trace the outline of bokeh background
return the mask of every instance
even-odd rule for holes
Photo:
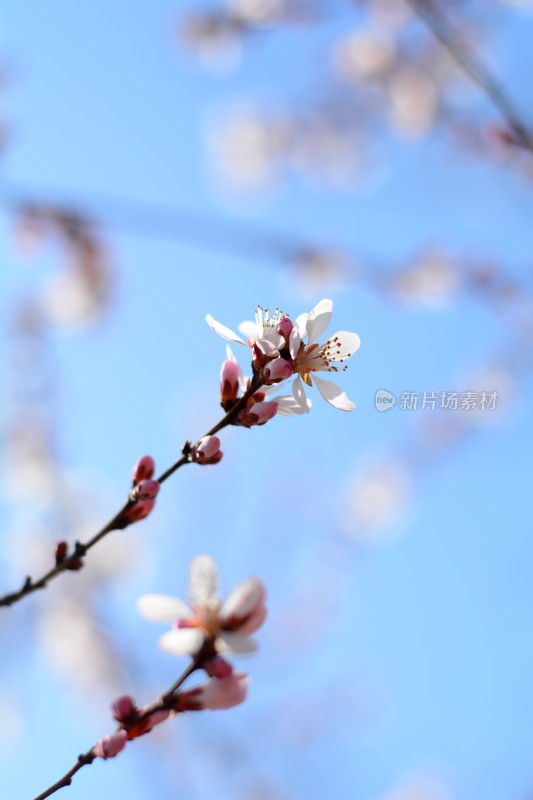
[[[356,330],[363,344],[341,381],[357,408],[349,415],[334,410],[314,392],[310,416],[274,419],[265,428],[224,430],[221,465],[180,470],[164,487],[151,519],[109,537],[90,553],[84,571],[67,575],[1,614],[0,738],[3,797],[32,798],[61,776],[112,724],[109,706],[116,694],[130,692],[143,704],[173,682],[185,664],[157,649],[158,628],[136,615],[135,598],[149,591],[185,595],[189,558],[204,551],[217,558],[225,591],[252,573],[268,585],[270,612],[258,656],[238,664],[253,676],[249,700],[231,711],[183,715],[129,746],[117,759],[82,769],[64,796],[213,800],[467,800],[526,800],[533,793],[531,442],[533,155],[518,145],[490,95],[476,87],[419,16],[428,4],[386,0],[347,2],[292,0],[116,0],[106,3],[4,0],[1,13],[2,322],[4,475],[0,547],[2,591],[48,568],[57,539],[86,539],[117,510],[129,488],[131,465],[149,452],[162,470],[176,459],[185,440],[197,438],[219,418],[218,376],[225,345],[203,322],[206,312],[233,328],[257,307],[280,307],[294,317],[326,296],[335,300],[332,330]],[[533,4],[525,2],[442,0],[432,5],[450,35],[465,39],[527,122],[531,117]],[[401,392],[483,391],[499,393],[494,411],[401,410]],[[385,414],[376,411],[375,392],[392,391],[399,403]],[[248,353],[235,351],[246,369]]]

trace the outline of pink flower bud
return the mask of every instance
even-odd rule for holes
[[[95,745],[94,750],[96,756],[105,759],[116,756],[125,746],[128,739],[128,734],[123,728],[104,737]]]
[[[127,732],[128,739],[132,740],[148,733],[157,725],[167,719],[170,714],[169,710],[166,709],[153,712],[144,718],[140,719],[138,723],[132,726],[128,727]],[[145,709],[141,708],[138,713],[142,716],[143,713],[145,713]]]
[[[233,668],[231,664],[222,657],[216,656],[209,659],[204,662],[203,667],[205,671],[210,677],[221,678],[229,678],[233,672]]]
[[[290,377],[294,374],[294,368],[290,361],[283,358],[276,358],[266,364],[262,369],[260,374],[262,382],[267,385],[277,383]]]
[[[155,500],[145,500],[143,501],[139,501],[125,511],[123,519],[127,520],[129,523],[137,521],[144,518],[150,514],[155,505]]]
[[[248,428],[257,425],[263,425],[273,417],[275,416],[278,408],[278,403],[275,401],[265,401],[261,402],[255,403],[249,408],[243,410],[238,417],[238,424],[242,425]]]
[[[142,480],[135,488],[132,493],[138,500],[154,500],[159,492],[160,488],[160,484],[154,480]]]
[[[56,543],[55,553],[55,557],[56,565],[61,564],[65,559],[68,553],[68,543],[65,541],[60,541]]]
[[[138,484],[142,481],[151,479],[153,477],[155,470],[155,463],[153,458],[149,455],[145,455],[138,460],[134,466],[133,471],[133,482],[134,486]]]
[[[115,699],[112,705],[112,709],[115,720],[120,723],[125,724],[132,721],[137,716],[137,709],[134,701],[132,697],[127,695],[122,695]]]
[[[220,439],[216,436],[204,436],[191,448],[191,459],[197,463],[202,465],[206,465],[218,463],[222,458],[223,454],[220,450]]]
[[[220,401],[223,407],[227,410],[232,407],[239,397],[240,387],[240,381],[242,378],[242,372],[237,362],[229,359],[224,361],[221,369],[220,390]]]
[[[280,322],[277,329],[278,333],[286,339],[288,339],[293,328],[293,323],[288,317],[284,317]]]

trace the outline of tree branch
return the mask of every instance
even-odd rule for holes
[[[461,69],[481,90],[498,110],[507,124],[514,137],[515,143],[533,154],[533,137],[528,126],[523,120],[504,90],[485,65],[458,32],[445,18],[432,0],[404,0],[425,24],[446,49]]]
[[[201,668],[206,659],[213,655],[213,644],[211,639],[205,639],[201,648],[193,658],[188,666],[174,683],[153,702],[143,707],[143,711],[138,717],[135,724],[138,725],[155,712],[165,710],[175,710],[178,691],[187,678],[195,671]],[[97,757],[95,745],[85,753],[80,755],[75,764],[57,781],[36,797],[33,800],[45,800],[60,789],[70,785],[73,777],[81,768],[92,763]],[[116,730],[121,730],[124,726],[119,726]]]
[[[135,503],[130,497],[125,504],[103,528],[85,543],[76,542],[73,553],[62,560],[40,578],[34,581],[29,575],[25,580],[21,589],[0,597],[0,606],[8,607],[25,597],[40,589],[46,588],[49,582],[65,571],[77,569],[81,566],[80,559],[111,531],[124,529],[137,520],[128,520],[126,513]],[[205,435],[212,435],[226,427],[232,424],[239,412],[246,406],[247,402],[259,388],[261,384],[258,376],[254,375],[248,388],[243,395],[218,423],[213,426]],[[164,483],[172,474],[185,465],[191,462],[189,442],[183,447],[183,455],[155,480],[160,484]]]

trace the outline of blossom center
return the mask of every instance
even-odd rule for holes
[[[272,334],[276,334],[278,331],[278,324],[284,319],[288,319],[290,315],[283,313],[277,306],[272,314],[269,314],[269,308],[264,309],[258,305],[255,315],[256,324],[263,337]]]
[[[309,384],[309,373],[319,371],[337,372],[346,370],[348,365],[341,366],[336,366],[343,363],[345,359],[350,357],[351,353],[343,353],[343,347],[339,336],[328,339],[323,345],[316,343],[309,345],[301,344],[298,352],[294,361],[294,365],[295,371],[301,375],[305,382]]]

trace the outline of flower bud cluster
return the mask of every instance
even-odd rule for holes
[[[84,563],[81,556],[85,554],[85,547],[79,543],[76,543],[74,551],[69,555],[69,546],[67,542],[63,540],[56,542],[55,553],[55,558],[56,566],[64,565],[64,568],[69,570],[76,571],[80,570],[83,566]]]
[[[95,745],[94,752],[96,756],[105,759],[116,756],[125,746],[128,741],[139,737],[151,731],[154,727],[167,719],[171,712],[165,708],[149,712],[147,707],[138,708],[130,695],[122,695],[117,698],[112,705],[113,715],[121,727],[112,733],[105,736]]]
[[[133,485],[130,495],[130,504],[124,513],[124,518],[129,524],[144,518],[149,515],[155,506],[156,498],[160,488],[159,484],[153,477],[155,470],[155,463],[152,457],[145,455],[138,460],[134,466],[133,471]]]
[[[225,411],[229,412],[236,404],[249,387],[249,381],[244,380],[240,367],[233,357],[224,360],[221,371],[220,392],[220,402]],[[265,401],[266,393],[262,391],[256,391],[247,401],[245,407],[241,409],[231,424],[248,428],[258,425],[263,425],[277,414],[278,402],[274,400]],[[232,354],[228,347],[228,355],[232,356]]]
[[[201,465],[210,465],[218,463],[223,458],[223,453],[220,449],[220,439],[216,436],[210,436],[208,435],[201,438],[191,449],[189,459]]]

